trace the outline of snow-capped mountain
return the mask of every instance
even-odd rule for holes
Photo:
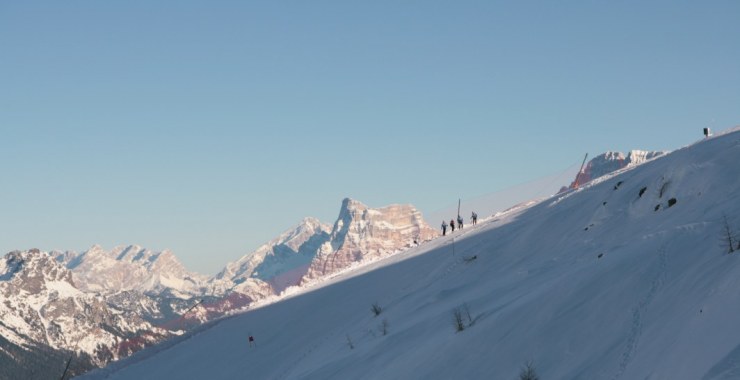
[[[222,321],[179,341],[165,344],[84,376],[88,379],[230,379],[242,376],[264,379],[514,379],[528,361],[542,379],[737,379],[740,372],[740,329],[736,329],[740,306],[740,247],[737,239],[740,229],[740,127],[638,165],[608,174],[567,192],[536,202],[526,203],[447,236],[433,240],[355,270],[346,271],[315,288]],[[245,338],[254,335],[257,345],[251,348]]]
[[[380,208],[370,208],[358,201],[347,198],[342,202],[339,216],[333,227],[329,240],[322,244],[316,256],[311,262],[303,281],[319,278],[338,271],[358,262],[381,258],[411,247],[436,237],[439,233],[425,222],[421,213],[411,205],[392,205]]]
[[[437,231],[426,224],[420,212],[410,205],[395,205],[374,209],[367,206],[358,201],[347,198],[343,200],[337,220],[332,228],[313,218],[306,218],[297,226],[289,230],[237,261],[229,264],[215,278],[213,282],[218,287],[235,287],[243,292],[265,283],[270,284],[274,294],[278,294],[290,286],[297,286],[311,280],[321,278],[359,262],[380,258],[403,250],[431,239],[437,235]]]
[[[97,245],[80,254],[70,251],[55,251],[47,253],[36,250],[9,253],[1,267],[0,278],[4,300],[0,311],[4,319],[18,323],[3,324],[3,337],[14,347],[34,345],[49,346],[45,352],[57,355],[64,350],[77,350],[91,357],[85,367],[98,366],[127,355],[151,342],[234,312],[256,302],[279,294],[288,287],[310,279],[317,279],[361,261],[385,256],[430,239],[436,235],[436,231],[428,227],[417,210],[410,206],[395,205],[374,210],[354,200],[345,199],[333,229],[314,218],[306,218],[299,224],[235,262],[229,264],[218,274],[209,280],[204,276],[187,271],[170,250],[156,252],[136,245],[118,246],[108,251]],[[66,323],[67,320],[83,319],[86,314],[89,322]],[[21,307],[28,304],[33,305],[30,309]]]
[[[593,158],[589,161],[571,184],[569,188],[574,188],[592,180],[621,169],[641,164],[651,159],[665,154],[667,152],[656,151],[632,150],[626,155],[621,152],[616,152],[610,151],[599,155]]]
[[[296,284],[306,272],[309,265],[316,255],[321,245],[329,240],[330,227],[313,218],[305,218],[299,225],[283,233],[279,236],[238,260],[229,264],[219,273],[215,276],[215,280],[226,280],[227,287],[241,284],[252,279],[257,279],[268,283],[278,293],[287,287]]]
[[[121,291],[134,290],[151,295],[160,295],[165,294],[185,299],[202,294],[205,290],[208,277],[187,271],[172,252],[168,250],[157,252],[135,245],[123,246],[118,246],[107,252],[101,246],[96,245],[79,255],[57,255],[57,260],[63,261],[73,273],[81,289],[90,292],[109,293],[116,293]]]
[[[90,365],[99,366],[129,354],[134,350],[161,340],[172,334],[148,323],[135,313],[127,310],[112,308],[102,296],[85,292],[77,288],[72,274],[50,254],[39,250],[12,251],[0,259],[0,294],[2,298],[0,305],[0,334],[8,346],[25,347],[43,346],[53,350],[63,350],[83,353]],[[137,342],[123,345],[134,337],[138,338]],[[0,351],[8,352],[9,347],[0,347]]]

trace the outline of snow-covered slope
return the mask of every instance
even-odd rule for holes
[[[528,206],[514,209],[447,236],[426,243],[344,275],[300,295],[217,322],[179,342],[144,351],[105,370],[92,373],[86,378],[133,379],[224,379],[243,378],[274,379],[514,379],[525,362],[530,361],[543,379],[732,379],[740,372],[740,329],[736,328],[740,305],[740,257],[723,244],[724,218],[734,233],[740,232],[740,132],[734,131],[673,152],[639,166],[608,175],[578,189]],[[455,310],[459,310],[464,331],[456,331]],[[370,310],[374,302],[383,309],[377,317]],[[255,335],[257,346],[250,348],[246,336]]]

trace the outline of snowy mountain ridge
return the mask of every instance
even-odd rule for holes
[[[215,276],[214,280],[221,280],[229,284],[240,284],[250,278],[254,278],[264,281],[271,281],[272,287],[279,291],[287,286],[283,283],[291,281],[284,279],[280,282],[279,276],[289,277],[290,272],[308,264],[313,258],[319,246],[327,240],[329,235],[329,227],[314,218],[305,218],[300,224],[284,233],[234,262],[227,264],[224,269]]]
[[[88,250],[79,255],[58,256],[58,260],[66,264],[72,272],[83,290],[90,292],[107,293],[116,293],[121,291],[134,290],[147,294],[160,294],[167,291],[181,298],[188,298],[203,293],[208,277],[187,271],[172,252],[168,250],[157,252],[136,245],[118,246],[109,251],[104,250],[101,246],[95,245]]]

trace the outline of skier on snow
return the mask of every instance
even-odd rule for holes
[[[444,237],[446,234],[447,225],[445,221],[443,219],[442,225],[441,223],[442,233]]]

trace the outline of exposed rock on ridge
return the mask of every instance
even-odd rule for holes
[[[101,296],[83,292],[75,286],[72,273],[48,253],[34,249],[26,251],[13,251],[0,259],[0,294],[3,300],[0,304],[0,334],[11,344],[28,347],[39,344],[60,350],[80,351],[88,355],[92,365],[103,365],[110,361],[129,354],[133,346],[122,350],[121,344],[130,337],[146,334],[137,344],[138,348],[158,341],[169,335],[166,331],[156,328],[134,313],[111,308]]]
[[[616,152],[610,151],[599,155],[591,159],[577,176],[576,180],[570,184],[570,188],[574,188],[592,180],[613,172],[627,167],[641,164],[646,161],[665,154],[667,152],[657,151],[632,150],[626,155],[621,152]],[[561,191],[566,189],[564,187]]]
[[[432,228],[424,221],[420,212],[410,205],[392,205],[381,208],[370,208],[358,201],[347,198],[343,200],[338,219],[334,225],[329,241],[322,245],[318,254],[313,260],[304,280],[314,279],[340,270],[358,262],[368,259],[374,259],[386,256],[413,245],[415,240],[419,243],[429,240],[437,236],[438,232]]]

